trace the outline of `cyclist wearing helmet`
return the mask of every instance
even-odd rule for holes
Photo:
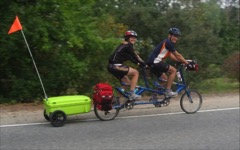
[[[136,32],[132,30],[128,30],[125,34],[124,36],[124,40],[116,49],[113,54],[112,53],[109,59],[109,63],[107,67],[107,70],[122,82],[129,83],[130,85],[130,95],[129,100],[136,100],[141,98],[141,96],[139,95],[134,94],[134,90],[137,84],[139,75],[139,72],[135,69],[128,66],[122,64],[126,61],[130,61],[141,66],[146,66],[146,65],[142,59],[136,54],[134,47],[134,45],[137,39],[137,34]],[[127,77],[130,76],[132,77],[131,80]]]
[[[166,93],[165,91],[166,96],[170,97],[174,97],[177,96],[177,93],[172,91],[171,88],[171,87],[176,75],[176,68],[165,62],[163,61],[168,57],[169,57],[175,61],[181,62],[187,65],[188,63],[180,53],[175,49],[174,45],[177,41],[179,37],[181,34],[180,30],[177,28],[170,28],[169,32],[168,37],[158,44],[152,52],[149,57],[146,64],[151,65],[151,70],[158,78],[162,77],[162,78],[167,80],[166,87]],[[169,73],[168,78],[165,73]]]

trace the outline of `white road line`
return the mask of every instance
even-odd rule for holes
[[[49,124],[49,122],[46,122],[42,123],[35,123],[21,124],[16,124],[4,125],[0,125],[0,128],[7,127],[11,127],[24,126],[38,125],[43,124]]]
[[[205,112],[218,111],[231,110],[240,109],[240,107],[237,107],[233,108],[229,108],[217,109],[205,110],[201,110],[197,112]]]
[[[183,114],[186,112],[174,112],[176,113],[172,113],[158,114],[143,115],[137,116],[129,116],[121,117],[117,117],[118,119],[121,118],[119,119],[123,118],[121,119],[134,118],[140,118],[144,117],[157,116],[163,116],[172,115]],[[48,124],[50,123],[48,122],[43,122],[41,123],[34,123],[20,124],[16,124],[4,125],[0,125],[0,128],[9,127],[27,126],[37,125]],[[228,108],[218,109],[204,110],[198,111],[198,113],[207,112],[223,111],[231,110],[235,110],[240,108],[240,107],[237,107],[233,108]],[[87,119],[84,121],[95,121],[99,119],[97,119]]]
[[[157,116],[161,116],[174,115],[181,114],[185,114],[185,112],[174,112],[176,113],[172,113],[158,114],[152,114],[148,115],[134,116],[119,117],[117,118],[135,118],[144,117]],[[221,111],[232,110],[239,109],[240,107],[237,107],[233,108],[229,108],[219,109],[205,110],[198,111],[198,113],[204,112],[208,112]]]

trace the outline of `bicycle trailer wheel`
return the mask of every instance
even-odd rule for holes
[[[66,114],[62,111],[58,110],[56,111],[55,111],[51,114],[49,119],[50,119],[51,124],[56,127],[60,127],[64,125],[67,118]]]

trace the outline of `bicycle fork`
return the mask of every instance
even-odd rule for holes
[[[193,102],[191,95],[191,91],[186,87],[186,89],[185,90],[188,97],[190,103],[194,103]]]

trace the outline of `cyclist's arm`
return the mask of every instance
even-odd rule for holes
[[[181,54],[176,51],[172,52],[172,53],[178,61],[183,63],[187,65],[188,63]]]
[[[141,66],[146,66],[145,62],[141,59],[141,57],[135,52],[136,51],[132,49],[130,52],[130,55],[131,61]]]
[[[171,43],[168,39],[166,42],[166,49],[170,51],[171,53],[170,54],[170,58],[171,58],[176,61],[181,62],[184,64],[188,64],[188,63],[181,54],[177,52],[177,51],[174,47],[173,43]],[[171,55],[172,53],[173,55],[174,56]]]
[[[175,54],[170,53],[169,57],[174,61],[178,62],[178,59],[173,55]]]
[[[137,53],[137,56],[138,60],[144,63],[145,63],[139,55]]]

